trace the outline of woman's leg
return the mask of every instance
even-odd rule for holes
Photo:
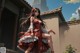
[[[18,44],[17,48],[18,48],[22,51],[24,52],[26,50],[22,49]]]
[[[26,49],[25,53],[30,53],[30,52],[34,45],[33,43],[30,43],[28,48]]]
[[[24,52],[26,53],[30,53],[30,52],[32,48],[31,47],[27,47],[29,48]]]
[[[45,38],[49,39],[48,40],[48,43],[51,49],[51,53],[54,53],[53,44],[52,39],[50,34],[43,33],[42,37]]]
[[[19,42],[19,45],[18,43],[17,48],[24,52],[25,50],[21,47],[23,47],[21,42]]]

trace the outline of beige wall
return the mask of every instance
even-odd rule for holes
[[[76,53],[80,53],[80,24],[71,24],[69,25],[61,25],[60,28],[60,32],[59,30],[60,34],[60,47],[61,51],[60,49],[61,52],[59,53],[63,53],[65,51],[66,45],[67,47],[70,43],[72,46],[73,47],[78,50],[77,51]]]
[[[77,49],[76,53],[80,53],[80,23],[74,24],[76,23],[71,24],[67,24],[59,25],[59,18],[60,20],[59,16],[51,14],[49,15],[42,16],[43,19],[46,23],[48,29],[50,29],[54,30],[56,34],[54,34],[56,35],[52,34],[51,33],[53,42],[54,52],[57,53],[64,53],[66,49],[66,45],[67,47],[70,43],[71,44],[73,48]],[[49,53],[51,52],[46,52]]]
[[[52,33],[51,32],[53,43],[54,51],[55,53],[59,53],[59,49],[60,51],[59,47],[60,49],[59,45],[60,47],[59,42],[59,20],[58,16],[51,15],[47,15],[42,17],[45,18],[44,20],[46,23],[48,29],[50,29],[54,30],[56,34],[55,35]],[[48,53],[50,53],[49,51]]]

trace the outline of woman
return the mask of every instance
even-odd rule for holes
[[[51,35],[48,33],[53,32],[54,34],[56,33],[52,30],[47,31],[45,27],[45,22],[41,19],[40,14],[40,10],[37,8],[33,8],[30,15],[28,19],[26,20],[21,24],[22,26],[27,25],[28,26],[28,30],[25,32],[21,32],[20,35],[22,35],[19,40],[18,43],[19,43],[17,47],[22,50],[26,52],[24,53],[29,53],[33,50],[37,50],[33,47],[36,47],[36,44],[40,53],[43,52],[45,52],[50,46],[51,50],[51,53],[54,53],[52,45],[52,42]],[[46,40],[47,38],[47,42]],[[48,48],[48,46],[49,46],[49,47]],[[41,51],[40,52],[40,50],[41,50]]]

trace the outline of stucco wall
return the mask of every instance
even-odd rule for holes
[[[60,49],[61,52],[59,53],[63,53],[66,49],[65,50],[66,46],[69,46],[67,45],[71,44],[73,48],[77,49],[76,53],[80,53],[80,23],[78,24],[74,24],[62,25],[60,27],[60,32],[59,30],[60,36],[60,47],[61,51]]]
[[[51,14],[51,15],[42,16],[42,18],[43,18],[46,23],[47,27],[47,29],[51,29],[55,31],[56,34],[51,33],[52,37],[53,44],[54,50],[55,53],[59,53],[59,49],[60,51],[59,46],[59,19],[57,15],[55,15]],[[46,52],[49,53],[51,52]],[[44,18],[45,18],[46,19],[44,19]]]

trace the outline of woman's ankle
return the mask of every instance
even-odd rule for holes
[[[30,53],[30,51],[26,50],[25,53]]]

